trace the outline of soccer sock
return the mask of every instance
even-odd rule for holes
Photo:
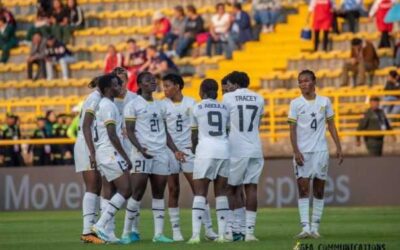
[[[313,231],[318,232],[321,218],[322,216],[324,205],[324,200],[322,199],[313,198],[313,205],[312,218],[311,231]]]
[[[246,223],[246,235],[252,235],[254,234],[254,230],[255,226],[257,212],[255,211],[251,211],[247,210],[245,211]]]
[[[115,215],[116,213],[122,206],[126,200],[121,194],[117,193],[112,197],[112,198],[106,208],[98,222],[95,224],[99,227],[105,227],[106,223],[107,225]]]
[[[227,217],[227,216],[229,209],[229,205],[228,201],[227,196],[220,196],[216,197],[216,208],[218,223],[218,233],[219,237],[224,237],[226,229]]]
[[[172,227],[173,232],[181,233],[180,232],[180,218],[179,216],[180,212],[179,207],[174,207],[176,208],[170,208],[168,209],[169,213],[170,220]]]
[[[240,210],[239,217],[240,215],[240,233],[245,234],[246,232],[246,208],[244,207],[243,206]]]
[[[136,217],[133,222],[132,228],[132,232],[134,232],[139,233],[139,229],[140,213],[140,206],[141,202],[139,201],[135,201],[137,202],[136,207],[137,205],[137,212]]]
[[[125,216],[124,223],[123,235],[128,235],[132,230],[132,226],[137,216],[138,210],[137,201],[130,197],[127,203],[127,204]]]
[[[100,197],[100,217],[106,210],[107,205],[108,207],[109,200],[102,197]]]
[[[310,231],[309,226],[309,198],[301,198],[299,199],[298,200],[298,205],[300,217],[300,221],[303,231],[307,231],[308,232]]]
[[[212,230],[212,221],[211,217],[210,206],[207,200],[204,209],[204,213],[202,217],[202,222],[204,225],[205,231],[208,232],[210,230]]]
[[[82,234],[87,234],[91,233],[91,227],[95,224],[96,210],[97,201],[98,197],[95,193],[85,192],[82,203],[83,221],[83,230]]]
[[[234,210],[229,210],[227,216],[226,234],[228,235],[232,233],[232,229],[234,216]]]
[[[233,212],[233,217],[232,232],[235,234],[240,233],[240,223],[241,221],[240,217],[240,213],[239,209],[234,209]]]
[[[164,222],[164,218],[165,208],[164,199],[154,199],[153,197],[152,202],[152,207],[154,223],[154,227],[155,229],[154,234],[155,236],[164,234],[163,233]]]
[[[192,212],[192,237],[196,237],[200,235],[201,228],[201,224],[205,213],[206,199],[205,197],[201,196],[195,196],[193,201]]]

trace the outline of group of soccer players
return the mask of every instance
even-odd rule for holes
[[[162,78],[165,100],[153,100],[153,94],[157,88],[157,78],[149,72],[141,72],[137,78],[139,89],[136,94],[126,90],[127,72],[122,68],[116,68],[112,73],[97,77],[88,85],[94,90],[83,103],[80,115],[80,125],[74,152],[77,172],[81,172],[86,188],[83,200],[83,224],[82,241],[95,244],[110,243],[128,244],[140,240],[139,225],[140,205],[149,180],[151,188],[154,229],[153,242],[171,242],[185,240],[181,234],[178,202],[179,196],[179,174],[183,173],[191,187],[194,196],[192,210],[192,236],[188,243],[199,244],[202,224],[204,225],[206,239],[221,242],[244,240],[258,241],[254,234],[257,206],[257,186],[264,164],[259,128],[264,111],[264,98],[248,88],[250,81],[246,73],[235,71],[225,76],[221,82],[223,95],[222,102],[218,102],[218,83],[212,79],[203,80],[200,87],[200,103],[182,95],[184,83],[180,75],[168,74]],[[299,76],[299,84],[303,94],[303,99],[292,101],[289,116],[291,127],[291,139],[295,154],[295,170],[299,185],[299,206],[303,230],[297,237],[319,237],[318,228],[323,206],[323,188],[327,173],[328,157],[325,136],[325,118],[338,148],[338,155],[342,161],[339,139],[332,120],[333,114],[329,99],[315,95],[315,75],[310,71],[303,71]],[[207,200],[208,188],[212,181],[214,189],[218,228],[217,235],[212,229],[210,210]],[[126,209],[123,233],[119,240],[115,235],[115,214],[126,202]],[[168,210],[173,233],[172,240],[163,234],[165,207],[164,192],[168,185]],[[313,179],[314,186],[313,213],[311,228],[308,217],[308,184]],[[312,119],[311,124],[306,124],[308,112]],[[99,204],[102,212],[97,216]],[[317,142],[308,141],[317,137]],[[296,133],[299,129],[306,132]]]

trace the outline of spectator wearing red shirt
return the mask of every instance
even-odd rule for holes
[[[386,15],[396,1],[394,0],[375,0],[375,1],[372,6],[369,15],[371,17],[375,17],[377,29],[381,32],[381,37],[380,42],[378,48],[383,48],[390,47],[390,37],[389,33],[392,32],[393,28],[393,23],[385,23],[384,20]]]
[[[163,13],[162,13],[158,11],[154,13],[153,18],[153,29],[151,38],[151,42],[153,45],[160,46],[166,35],[170,32],[171,28],[171,24],[169,20],[165,17]]]
[[[332,27],[333,19],[334,1],[330,0],[311,0],[309,6],[309,13],[308,21],[312,13],[313,17],[312,29],[314,32],[314,50],[317,51],[319,46],[319,37],[320,31],[323,31],[323,50],[326,51],[328,50],[328,39],[329,31]]]
[[[123,57],[121,53],[117,52],[117,51],[114,45],[109,45],[108,47],[108,51],[106,55],[104,64],[104,68],[103,72],[106,74],[111,73],[115,67],[122,67],[123,63]]]
[[[136,78],[141,67],[146,61],[146,51],[142,49],[139,47],[134,39],[129,39],[127,42],[127,51],[124,58],[124,62],[123,64],[126,69],[127,69],[128,73],[128,81],[127,86],[128,90],[133,91],[131,92],[136,92],[138,88],[136,81]]]

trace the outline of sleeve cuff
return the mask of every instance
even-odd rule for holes
[[[334,119],[334,115],[331,116],[325,119],[328,121]]]
[[[114,125],[117,123],[113,120],[107,120],[109,121],[105,121],[104,123],[106,126],[110,124],[114,124]]]
[[[288,118],[287,122],[291,124],[296,124],[297,122],[297,120],[292,118]]]
[[[126,116],[125,121],[136,121],[136,117],[127,117]]]

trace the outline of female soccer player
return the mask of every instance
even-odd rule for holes
[[[157,87],[156,77],[149,72],[143,72],[138,75],[137,79],[139,86],[139,96],[127,104],[124,110],[124,115],[128,137],[134,147],[131,152],[130,157],[134,165],[131,172],[132,196],[129,200],[127,206],[127,211],[122,240],[123,243],[128,243],[139,239],[139,234],[137,227],[132,229],[132,225],[136,225],[139,218],[140,201],[141,201],[147,185],[149,179],[152,189],[152,207],[155,231],[154,233],[153,242],[164,242],[166,243],[174,241],[163,235],[165,202],[164,201],[164,193],[169,173],[168,163],[167,144],[175,154],[176,158],[180,161],[185,161],[184,153],[179,151],[173,143],[164,125],[165,114],[161,101],[154,101],[152,95]]]
[[[298,76],[298,82],[302,95],[291,101],[288,119],[290,126],[290,138],[294,153],[294,170],[297,181],[299,194],[299,198],[298,202],[302,231],[296,238],[319,238],[319,226],[322,215],[324,203],[323,199],[325,182],[327,177],[329,160],[329,153],[325,135],[326,131],[326,122],[328,125],[328,129],[336,145],[339,166],[343,161],[343,156],[340,142],[333,118],[334,115],[330,99],[326,97],[317,95],[315,92],[316,78],[314,72],[307,70],[302,70]],[[311,180],[313,187],[313,208],[310,228],[309,213],[309,186]]]
[[[86,187],[86,191],[83,197],[82,205],[83,219],[83,231],[81,237],[82,242],[100,244],[104,242],[91,232],[91,228],[93,225],[96,218],[96,212],[99,201],[99,197],[101,189],[101,177],[100,173],[96,167],[95,155],[95,151],[92,134],[93,128],[92,124],[94,120],[96,110],[101,99],[101,94],[98,89],[95,89],[86,99],[83,104],[80,114],[78,133],[74,148],[74,155],[76,172],[81,173]],[[89,88],[96,88],[98,79],[96,76],[89,84]]]
[[[176,74],[169,74],[163,77],[163,84],[165,96],[166,97],[163,102],[166,114],[165,118],[167,130],[178,149],[186,154],[185,158],[186,162],[179,162],[172,151],[168,149],[169,157],[169,167],[171,172],[168,181],[169,196],[168,200],[169,214],[172,227],[174,241],[183,241],[183,239],[180,228],[179,209],[178,202],[180,190],[179,173],[182,171],[188,181],[193,193],[193,164],[194,158],[192,141],[191,122],[192,112],[195,102],[192,98],[184,97],[182,91],[184,84],[182,77]],[[206,233],[205,236],[208,240],[214,240],[218,237],[212,229],[212,225],[209,205],[207,202],[205,209],[205,214],[203,218]]]
[[[228,199],[226,195],[227,183],[227,178],[229,174],[229,143],[227,133],[227,125],[229,118],[229,114],[226,106],[216,101],[218,88],[217,82],[212,79],[205,79],[200,86],[200,95],[203,100],[194,107],[192,124],[193,128],[198,130],[199,142],[196,149],[193,174],[195,196],[193,201],[192,214],[192,238],[187,242],[190,244],[196,244],[200,242],[200,235],[201,223],[204,213],[208,188],[211,181],[214,183],[214,191],[216,199],[216,206],[218,222],[218,242],[226,242],[225,238],[226,220],[229,209]]]

